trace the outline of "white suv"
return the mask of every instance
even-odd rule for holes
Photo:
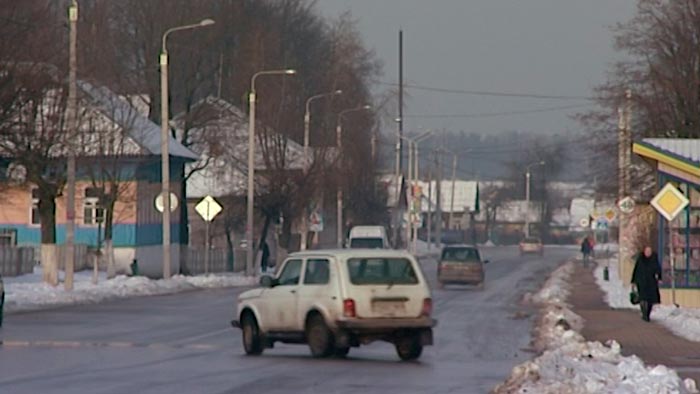
[[[347,249],[345,250],[309,251],[292,254],[281,266],[277,277],[263,276],[260,281],[262,287],[239,294],[236,318],[231,323],[234,327],[241,328],[245,352],[250,355],[260,355],[264,348],[272,348],[275,342],[308,344],[314,357],[346,356],[350,348],[381,340],[393,343],[401,360],[411,360],[420,357],[424,345],[433,345],[432,327],[437,323],[431,316],[432,303],[429,289],[419,264],[412,255],[402,251]]]

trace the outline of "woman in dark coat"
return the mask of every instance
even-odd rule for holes
[[[632,276],[632,283],[636,288],[639,295],[640,305],[643,320],[650,321],[650,314],[654,304],[660,303],[660,296],[658,284],[661,279],[661,271],[658,260],[657,254],[653,252],[651,247],[647,246],[637,259]]]

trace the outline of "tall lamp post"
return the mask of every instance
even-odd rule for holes
[[[315,100],[342,94],[342,90],[334,90],[336,91],[316,95],[309,97],[306,101],[304,120],[304,142],[303,151],[304,165],[303,163],[304,176],[308,175],[310,164],[310,160],[308,151],[309,147],[310,123],[311,118],[310,113],[310,104]],[[306,250],[308,231],[308,213],[305,208],[302,210],[300,242],[300,250]]]
[[[254,177],[255,119],[256,94],[255,85],[256,78],[262,75],[292,75],[296,74],[296,70],[292,69],[283,69],[281,70],[268,70],[260,71],[254,74],[251,79],[251,89],[249,95],[249,113],[248,160],[247,183],[248,183],[247,204],[246,241],[247,242],[246,265],[246,275],[249,276],[255,275],[253,234],[254,228]]]
[[[337,210],[336,215],[337,223],[336,227],[337,237],[337,247],[342,249],[343,243],[343,198],[342,183],[338,182],[336,197],[336,204]],[[348,109],[341,111],[338,115],[336,129],[336,135],[337,141],[336,141],[338,152],[338,158],[340,164],[341,153],[342,149],[342,124],[343,116],[349,113],[361,111],[366,111],[371,109],[371,106],[367,105],[363,105],[356,108]]]
[[[162,184],[163,214],[162,229],[163,235],[162,239],[163,251],[163,277],[166,279],[171,277],[171,264],[170,253],[171,249],[170,240],[171,209],[170,190],[169,145],[169,113],[168,58],[167,46],[166,46],[168,35],[176,31],[188,30],[213,25],[215,22],[211,19],[203,19],[199,23],[174,27],[166,30],[162,37],[162,48],[160,56],[161,86],[161,140]]]
[[[530,184],[531,174],[530,169],[534,166],[541,166],[545,165],[545,161],[540,161],[538,162],[532,163],[526,166],[526,208],[525,217],[526,215],[525,222],[525,236],[529,237],[530,233],[529,229],[530,221]]]

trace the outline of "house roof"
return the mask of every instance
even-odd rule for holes
[[[161,155],[161,130],[160,126],[151,121],[125,100],[104,86],[96,86],[84,81],[78,81],[78,85],[82,91],[86,93],[98,111],[129,133],[131,138],[148,153],[155,155]],[[197,160],[199,156],[169,135],[169,152],[171,156],[192,160]]]
[[[700,176],[700,139],[664,138],[647,138],[633,144],[633,152],[639,156],[659,162],[696,176]]]

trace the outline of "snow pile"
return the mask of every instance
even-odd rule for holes
[[[570,287],[568,280],[574,269],[573,263],[567,263],[554,271],[541,290],[533,298],[543,309],[536,331],[535,346],[544,352],[539,357],[515,367],[510,377],[505,383],[494,390],[498,394],[514,393],[569,394],[604,393],[626,394],[697,393],[694,381],[690,380],[683,382],[674,371],[664,366],[649,368],[636,356],[625,357],[621,355],[619,344],[614,341],[604,344],[597,342],[587,342],[579,333],[582,322],[580,317],[571,311],[565,301]]]
[[[651,314],[652,321],[660,323],[677,335],[692,341],[696,341],[700,342],[700,309],[682,308],[677,308],[672,305],[655,305]],[[632,305],[629,301],[629,287],[623,283],[618,274],[618,259],[615,255],[613,258],[600,261],[595,273],[596,282],[606,295],[606,301],[612,308],[621,309],[636,309],[639,307]],[[609,281],[603,280],[603,270],[605,266],[609,266]]]
[[[139,276],[135,277],[119,276],[109,280],[104,279],[103,272],[97,285],[92,283],[92,273],[85,271],[76,273],[74,281],[74,290],[70,292],[66,291],[61,283],[56,288],[41,281],[41,269],[36,267],[34,273],[14,278],[5,278],[5,310],[10,312],[32,310],[58,306],[98,303],[108,300],[137,296],[160,295],[205,288],[217,288],[239,286],[248,286],[256,284],[256,278],[243,276],[239,274],[215,274],[203,276],[187,276],[177,275],[169,279],[154,280]]]

